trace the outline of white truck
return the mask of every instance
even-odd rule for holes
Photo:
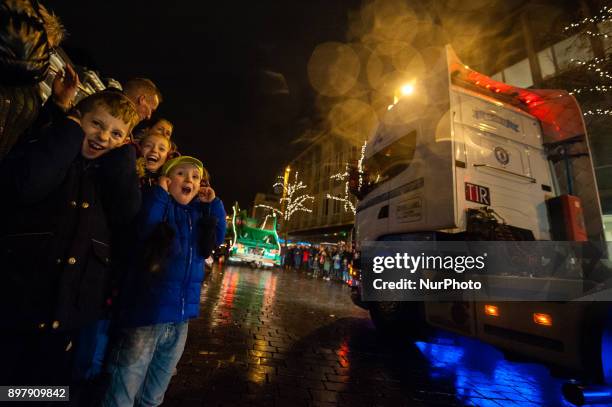
[[[406,94],[389,107],[376,132],[367,142],[360,172],[351,179],[352,189],[359,198],[355,226],[357,243],[373,241],[441,240],[600,240],[603,233],[601,210],[582,113],[574,98],[565,91],[522,89],[498,82],[463,65],[448,45],[436,63],[431,65],[426,78],[414,78]],[[477,338],[505,349],[569,368],[595,373],[608,383],[612,378],[612,341],[604,339],[612,332],[607,303],[592,301],[568,302],[386,302],[362,302],[358,275],[352,290],[354,303],[368,309],[377,327],[408,330],[423,320],[429,325]],[[531,284],[536,277],[503,277],[499,284]],[[553,207],[546,203],[560,196],[568,208],[553,213]],[[581,280],[566,283],[583,285]]]

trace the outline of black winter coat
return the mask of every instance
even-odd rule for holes
[[[39,114],[41,101],[38,92],[37,86],[8,86],[0,85],[0,162],[26,130],[32,125]]]
[[[15,144],[21,140],[39,137],[41,131],[53,123],[64,118],[66,114],[63,110],[56,105],[53,101],[49,100],[41,107],[40,105],[41,101],[38,92],[38,85],[18,87],[4,86],[0,85],[0,162],[4,158]]]
[[[40,136],[16,146],[0,165],[0,187],[3,193],[2,212],[3,219],[0,228],[0,311],[4,322],[16,328],[73,329],[100,318],[105,310],[110,288],[111,230],[117,230],[129,223],[139,209],[141,197],[135,167],[135,150],[128,145],[112,150],[96,160],[86,160],[80,155],[84,135],[80,126],[71,120],[64,119],[44,130]]]

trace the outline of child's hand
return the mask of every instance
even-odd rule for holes
[[[168,192],[170,184],[171,184],[171,180],[169,177],[165,176],[160,176],[158,182],[159,186],[163,188],[166,192]]]
[[[200,187],[199,191],[198,196],[201,202],[205,203],[209,203],[213,201],[215,199],[216,195],[214,190],[210,187]]]
[[[66,65],[64,71],[57,73],[52,84],[52,93],[54,101],[64,110],[67,111],[71,106],[73,101],[76,96],[80,83],[78,75],[70,65]]]

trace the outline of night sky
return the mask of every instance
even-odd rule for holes
[[[357,0],[262,1],[180,2],[130,0],[86,2],[62,1],[44,2],[62,20],[70,35],[62,45],[75,64],[93,67],[103,77],[112,77],[122,82],[132,77],[149,77],[160,87],[164,100],[157,112],[175,123],[174,138],[183,154],[194,155],[202,160],[211,173],[213,186],[228,208],[238,199],[242,208],[250,206],[256,192],[270,192],[276,174],[303,146],[295,142],[316,117],[315,94],[307,79],[307,61],[316,45],[328,41],[344,41],[346,32],[348,11],[360,6]],[[289,92],[284,92],[279,76],[265,72],[280,73],[284,76]]]
[[[376,114],[384,113],[394,89],[406,78],[419,78],[428,70],[427,50],[450,42],[464,63],[479,71],[491,72],[511,65],[526,57],[518,51],[524,48],[521,25],[516,23],[519,6],[529,3],[533,6],[530,23],[542,41],[561,40],[560,30],[579,8],[576,0],[559,1],[555,0],[336,0],[180,1],[43,1],[60,17],[70,34],[62,46],[76,64],[93,68],[103,77],[111,77],[123,82],[133,77],[149,77],[161,88],[164,99],[157,113],[175,123],[174,139],[182,153],[199,157],[211,173],[213,186],[228,208],[237,200],[242,208],[250,207],[256,192],[272,192],[272,185],[287,163],[304,148],[306,136],[328,131],[345,136],[360,145],[376,122]],[[315,71],[307,67],[317,45],[349,41],[352,47],[331,45],[337,54],[317,52]],[[317,76],[313,81],[317,91],[311,86],[308,72],[327,75],[322,83]],[[361,112],[350,99],[368,102]],[[361,69],[351,73],[361,61]]]

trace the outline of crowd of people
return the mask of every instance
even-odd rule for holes
[[[185,346],[189,319],[198,316],[205,258],[224,240],[226,211],[210,184],[210,175],[198,158],[178,154],[171,121],[153,116],[163,97],[153,81],[141,77],[126,81],[122,89],[106,89],[76,100],[80,77],[68,64],[53,80],[52,96],[41,106],[33,102],[34,112],[13,111],[20,117],[18,126],[7,126],[16,119],[8,114],[0,128],[0,187],[3,191],[0,256],[1,272],[0,297],[3,331],[0,341],[0,385],[69,385],[72,405],[159,406]],[[1,20],[11,22],[0,29],[0,89],[3,99],[16,105],[17,88],[34,89],[48,71],[51,30],[58,27],[57,18],[33,1],[4,2],[0,7]]]
[[[344,244],[339,244],[335,245],[291,245],[285,248],[281,257],[282,265],[285,270],[295,270],[307,272],[314,278],[320,278],[329,281],[340,281],[348,284],[351,277],[348,269],[356,266],[355,263],[359,261],[359,254],[355,250],[348,247]]]

